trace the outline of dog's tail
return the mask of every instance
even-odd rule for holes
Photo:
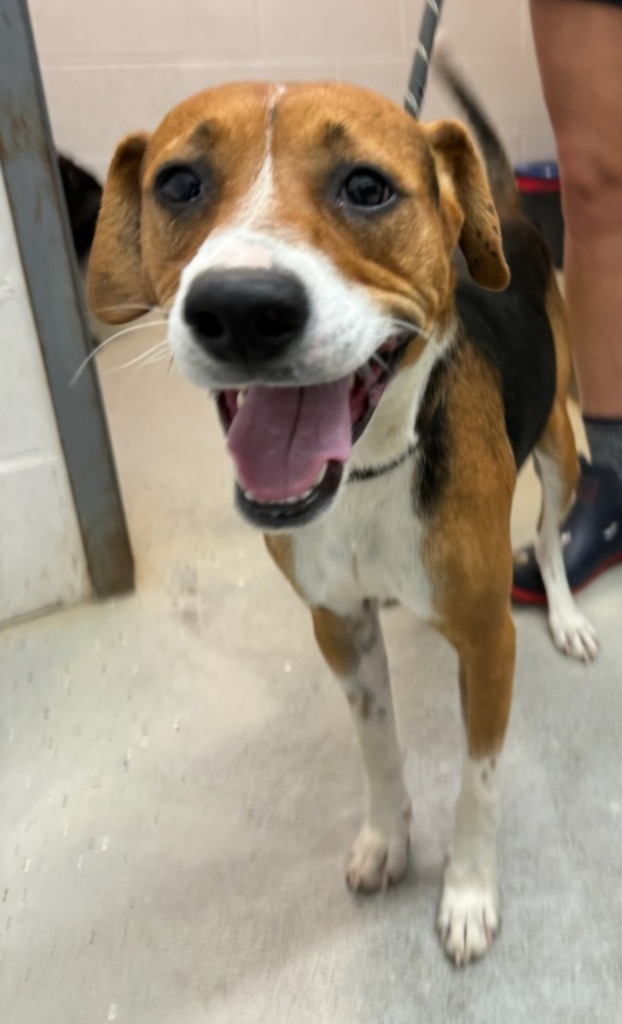
[[[485,162],[492,193],[499,214],[504,215],[519,213],[519,198],[512,166],[502,143],[472,90],[455,66],[444,36],[439,34],[433,52],[432,67],[449,90],[464,113],[479,145]]]

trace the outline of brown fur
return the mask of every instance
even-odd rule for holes
[[[509,610],[509,595],[512,569],[509,527],[516,468],[503,425],[503,407],[494,373],[474,348],[464,345],[446,395],[450,459],[448,478],[442,501],[431,520],[426,540],[424,558],[429,578],[435,583],[434,603],[438,613],[436,625],[458,652],[461,668],[461,687],[469,751],[476,758],[496,753],[503,741],[510,707],[513,675],[514,635]]]
[[[557,375],[557,387],[555,401],[545,429],[536,447],[536,451],[542,451],[556,461],[564,487],[564,494],[561,513],[561,521],[565,518],[574,496],[580,472],[577,456],[575,439],[567,408],[567,397],[573,376],[565,305],[556,278],[553,272],[546,298],[546,307],[553,333],[556,353]]]
[[[570,386],[573,374],[569,338],[569,332],[566,307],[557,280],[554,270],[552,269],[548,288],[545,300],[545,308],[552,328],[556,357],[557,385],[556,397],[561,401],[565,402]]]
[[[354,637],[347,621],[324,608],[316,607],[311,609],[315,636],[321,651],[327,663],[336,676],[341,679],[351,676],[355,671],[359,662],[359,654]],[[369,695],[366,700],[363,694],[361,712],[364,718],[369,715]]]
[[[264,538],[265,545],[274,562],[299,596],[304,598],[296,579],[294,556],[293,547],[290,537],[283,534],[266,534]]]
[[[141,240],[140,173],[149,137],[144,134],[126,137],[118,146],[109,169],[92,251],[93,265],[97,267],[97,272],[89,275],[89,301],[92,312],[104,322],[113,324],[126,322],[144,313],[146,306],[154,303],[154,297],[144,277]]]
[[[485,171],[473,144],[461,124],[449,121],[442,121],[428,128],[429,140],[439,167],[442,188],[447,178],[462,216],[459,235],[452,247],[452,253],[458,240],[467,262],[471,276],[476,283],[492,289],[504,289],[509,281],[509,273],[501,247],[501,235],[497,212],[492,199]]]
[[[338,678],[342,679],[351,675],[357,667],[359,655],[351,629],[346,621],[325,608],[317,607],[311,609],[314,631],[317,642],[329,666]],[[275,563],[300,597],[304,598],[296,579],[293,546],[289,537],[277,534],[263,536],[266,546]]]

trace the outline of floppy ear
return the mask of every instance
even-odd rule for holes
[[[509,284],[510,274],[502,249],[499,220],[484,167],[468,132],[458,121],[445,120],[426,127],[428,138],[436,161],[441,189],[441,197],[447,199],[447,178],[450,179],[450,195],[459,208],[462,220],[457,240],[466,260],[471,276],[475,282],[491,290],[502,290]]]
[[[142,162],[149,138],[145,133],[125,137],[117,147],[110,166],[105,186],[88,268],[88,299],[91,310],[102,322],[114,324],[130,321],[146,312],[145,306],[155,303],[142,269],[140,224],[141,214],[140,174]]]

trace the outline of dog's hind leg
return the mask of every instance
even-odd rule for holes
[[[550,628],[556,647],[570,656],[587,661],[596,657],[598,646],[595,631],[579,609],[569,587],[563,559],[563,537],[559,530],[572,502],[579,473],[574,437],[564,399],[557,397],[548,421],[535,449],[534,458],[542,486],[543,500],[535,551],[547,596]]]
[[[369,801],[366,819],[354,845],[346,876],[352,889],[372,892],[400,880],[406,871],[409,841],[410,803],[403,781],[401,753],[399,749],[386,654],[376,604],[368,600],[345,617],[321,607],[312,608],[315,635],[325,659],[339,680],[347,698],[360,743],[368,781]]]
[[[574,436],[567,409],[567,396],[572,377],[572,368],[565,306],[556,278],[552,274],[546,298],[546,307],[554,337],[557,371],[557,389],[551,412],[534,452],[534,460],[542,487],[542,509],[538,529],[535,552],[547,596],[550,628],[556,646],[565,653],[579,659],[588,660],[596,657],[597,643],[595,631],[577,606],[569,586],[563,559],[563,538],[559,529],[573,501],[579,475],[579,467]]]

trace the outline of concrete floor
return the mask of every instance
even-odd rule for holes
[[[600,632],[602,651],[594,667],[568,662],[552,648],[541,612],[520,612],[516,697],[505,762],[505,820],[500,843],[504,926],[487,961],[461,974],[444,959],[434,933],[435,911],[459,778],[460,734],[455,659],[449,648],[400,608],[384,614],[414,814],[414,857],[406,882],[382,897],[353,897],[343,882],[346,853],[359,824],[361,769],[345,702],[315,649],[305,611],[270,564],[260,539],[237,519],[231,508],[231,479],[209,400],[160,363],[114,370],[158,338],[153,328],[110,346],[98,357],[138,567],[137,593],[123,600],[61,611],[0,633],[0,1018],[4,1024],[286,1024],[451,1024],[458,1021],[518,1024],[611,1024],[622,1017],[622,569],[593,584],[580,603]],[[518,493],[514,526],[517,540],[530,535],[539,502],[532,477],[524,477]]]

